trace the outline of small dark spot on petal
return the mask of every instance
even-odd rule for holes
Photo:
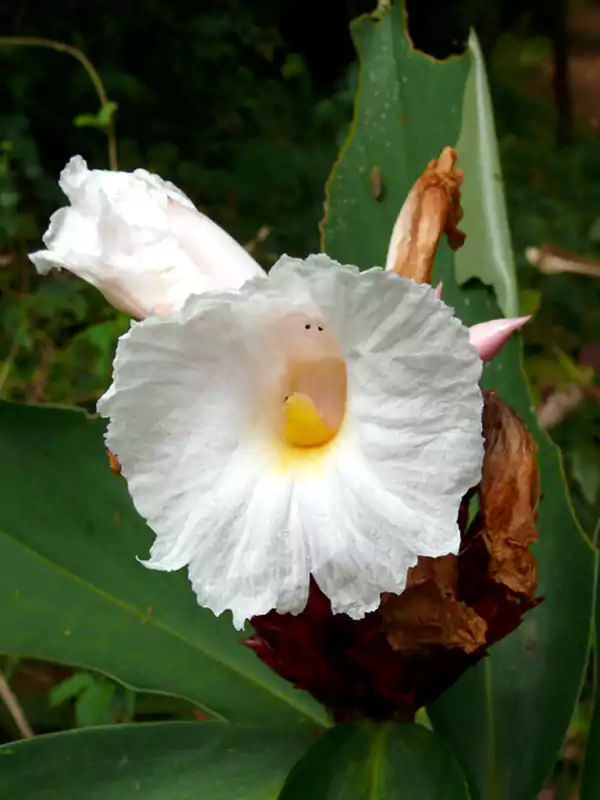
[[[318,331],[323,331],[323,326],[318,325],[320,326],[318,326]]]
[[[312,324],[308,323],[304,325],[306,330],[310,330],[311,329],[311,325]]]

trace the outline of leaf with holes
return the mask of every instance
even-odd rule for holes
[[[426,165],[448,145],[460,147],[459,166],[464,170],[467,213],[462,224],[472,240],[461,256],[461,276],[476,276],[494,286],[505,310],[512,312],[517,293],[497,165],[497,148],[482,63],[474,46],[465,56],[440,63],[413,50],[405,32],[403,8],[397,7],[359,20],[352,29],[361,60],[361,82],[352,129],[328,184],[323,248],[331,257],[366,268],[384,263],[391,231],[403,201]],[[482,387],[494,389],[521,415],[538,439],[543,495],[539,520],[540,542],[534,549],[539,563],[540,591],[546,600],[527,616],[520,629],[493,648],[490,657],[471,671],[429,709],[436,730],[444,735],[460,761],[475,800],[530,800],[541,787],[554,762],[577,697],[587,656],[593,581],[593,551],[573,517],[558,451],[536,424],[521,367],[520,343],[516,339],[485,369]],[[467,325],[500,315],[492,290],[475,281],[460,288],[455,281],[454,256],[444,243],[436,258],[436,279],[444,280],[444,298]],[[381,190],[376,198],[371,192],[368,177],[375,164],[379,169]]]

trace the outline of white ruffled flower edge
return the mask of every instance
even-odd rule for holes
[[[283,256],[267,277],[252,279],[237,292],[191,297],[180,312],[135,324],[119,342],[112,386],[98,405],[102,415],[110,418],[106,445],[118,456],[135,505],[157,535],[147,567],[172,571],[186,566],[199,603],[218,614],[231,609],[237,628],[247,619],[271,611],[298,613],[306,606],[311,574],[332,603],[332,610],[358,619],[379,606],[381,592],[403,592],[408,570],[420,556],[439,556],[458,551],[460,536],[456,519],[464,492],[479,482],[483,452],[481,428],[482,397],[478,385],[482,364],[469,340],[469,332],[430,288],[376,269],[362,272],[318,254],[304,261]],[[335,440],[312,466],[301,459],[284,470],[260,422],[260,391],[267,391],[286,353],[265,334],[280,315],[300,310],[319,317],[331,328],[345,356],[348,378],[347,416]]]

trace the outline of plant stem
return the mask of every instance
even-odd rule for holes
[[[41,37],[26,37],[9,36],[0,38],[0,46],[35,46],[42,47],[68,54],[78,60],[85,70],[93,85],[102,107],[108,104],[108,97],[100,76],[91,62],[83,52],[74,46]],[[106,130],[108,141],[108,163],[111,170],[118,170],[116,133],[114,121],[111,114]]]
[[[17,698],[11,689],[2,671],[0,671],[0,697],[3,701],[13,720],[22,738],[33,738],[35,735],[29,723]]]

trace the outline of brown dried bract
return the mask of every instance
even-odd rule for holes
[[[119,460],[110,450],[106,450],[109,457],[109,466],[112,472],[117,475],[121,475],[122,469]]]
[[[494,394],[487,391],[484,395],[483,427],[485,442],[485,453],[479,495],[479,513],[463,537],[460,555],[435,558],[420,558],[417,566],[410,571],[406,590],[400,595],[384,595],[380,609],[384,631],[393,650],[403,655],[424,657],[438,646],[478,657],[495,641],[504,636],[520,623],[522,613],[540,602],[534,597],[537,586],[537,563],[529,547],[537,540],[536,513],[539,497],[539,478],[535,441],[517,414]],[[469,506],[465,499],[463,511]]]
[[[530,545],[537,540],[536,513],[539,500],[539,474],[536,456],[537,446],[534,439],[516,413],[493,393],[485,393],[484,400],[483,425],[486,444],[480,495],[481,512],[483,519],[483,537],[490,556],[489,574],[492,579],[518,594],[533,596],[537,586],[537,566],[535,558],[529,549]]]
[[[463,181],[463,172],[455,166],[457,154],[453,148],[446,146],[439,158],[431,161],[413,187],[406,200],[394,227],[390,247],[390,253],[395,248],[392,269],[401,276],[411,278],[418,283],[431,283],[433,262],[442,233],[446,234],[450,248],[457,250],[462,246],[466,237],[457,227],[463,215],[461,204],[461,194],[460,187]]]
[[[436,645],[448,648],[458,648],[469,654],[485,644],[487,624],[473,609],[457,599],[458,565],[456,556],[449,555],[438,558],[420,558],[418,565],[409,571],[407,589],[400,596],[389,594],[383,596],[380,611],[383,621],[383,629],[392,648],[405,654],[427,654]]]

